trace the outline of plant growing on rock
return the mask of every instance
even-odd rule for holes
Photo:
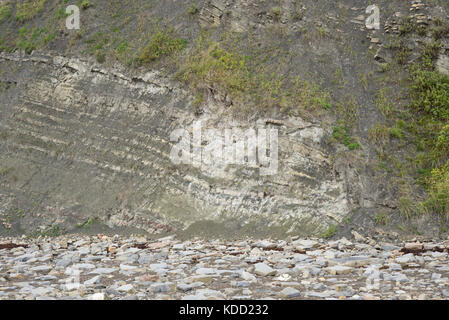
[[[147,46],[143,50],[139,57],[139,63],[150,63],[158,59],[163,57],[172,55],[172,54],[185,49],[187,42],[183,39],[175,37],[172,29],[164,31],[160,31],[151,37]]]
[[[0,4],[0,23],[4,22],[6,20],[11,17],[12,6],[10,2],[8,1],[7,1],[2,4]]]
[[[18,21],[23,23],[24,22],[32,19],[36,16],[43,10],[46,3],[46,0],[26,0],[23,2],[18,2],[17,4],[17,8],[15,18]]]

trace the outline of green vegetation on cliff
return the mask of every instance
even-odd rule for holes
[[[149,44],[144,47],[143,51],[139,57],[139,62],[144,63],[150,63],[157,60],[162,57],[169,56],[174,53],[185,49],[186,45],[186,40],[181,38],[177,38],[173,35],[173,31],[174,30],[170,29],[165,31],[160,31],[153,35],[150,39]]]
[[[1,4],[0,5],[0,23],[1,23],[7,20],[11,15],[12,6],[8,1]]]
[[[24,22],[28,20],[30,20],[37,16],[40,12],[42,12],[44,8],[47,1],[48,0],[25,0],[25,1],[17,3],[17,7],[16,12],[15,19],[20,22]]]

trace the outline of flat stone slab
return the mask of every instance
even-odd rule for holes
[[[274,275],[276,274],[276,270],[275,270],[266,264],[264,263],[258,263],[255,265],[255,269],[254,271],[257,275],[262,276],[269,276]]]
[[[281,297],[286,298],[292,298],[300,296],[300,291],[292,287],[285,287],[280,293]]]
[[[337,266],[328,267],[326,270],[332,275],[340,275],[347,274],[351,273],[354,269],[353,267],[344,266],[340,265],[335,265]]]

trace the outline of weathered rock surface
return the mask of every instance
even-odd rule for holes
[[[183,230],[200,222],[198,229],[204,233],[273,234],[285,235],[292,233],[308,235],[322,233],[331,225],[341,222],[349,212],[351,207],[344,174],[336,173],[322,142],[326,132],[317,125],[298,118],[286,118],[282,120],[259,119],[255,122],[232,121],[219,112],[224,108],[211,101],[209,111],[197,118],[190,109],[193,98],[178,84],[169,81],[156,71],[130,75],[124,70],[103,68],[86,60],[47,55],[21,56],[17,54],[3,54],[0,58],[1,77],[14,85],[1,95],[0,128],[5,138],[0,141],[0,161],[2,169],[9,169],[10,175],[0,183],[0,213],[23,212],[27,213],[15,221],[15,227],[30,232],[39,225],[47,229],[56,224],[70,229],[94,216],[111,227],[135,227],[153,234]],[[204,128],[275,128],[279,130],[279,167],[276,175],[262,177],[259,166],[239,165],[196,167],[188,165],[174,165],[169,158],[171,148],[170,135],[173,130],[183,128],[191,131],[193,122],[201,119]]]
[[[183,242],[173,237],[157,240],[151,240],[141,236],[119,237],[70,235],[53,238],[28,239],[24,238],[0,238],[0,244],[19,244],[23,246],[0,249],[0,299],[34,300],[65,299],[110,300],[175,299],[179,300],[252,299],[405,299],[448,299],[449,273],[449,241],[422,243],[427,248],[415,254],[406,253],[409,247],[401,243],[378,243],[373,246],[344,239],[330,242],[322,240],[313,241],[320,247],[305,251],[306,259],[296,260],[296,241],[272,241],[278,248],[259,251],[256,265],[253,261],[255,240],[235,241],[211,240],[207,241],[196,239]],[[140,256],[154,255],[156,264],[142,265],[135,260],[126,269],[118,258],[131,250]],[[103,250],[94,256],[90,254],[84,255],[81,248],[74,244],[79,240],[85,241],[90,248],[98,246],[105,247],[116,246],[115,253]],[[73,256],[82,256],[78,264],[61,269],[56,267],[57,261],[68,255]],[[347,266],[347,261],[362,261],[368,262]],[[190,254],[175,248],[185,246]],[[67,242],[67,247],[61,248],[59,242]],[[328,252],[335,252],[331,258]],[[49,251],[52,255],[47,259]],[[26,259],[32,255],[34,259]]]

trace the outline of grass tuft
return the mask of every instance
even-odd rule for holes
[[[0,23],[4,22],[5,21],[11,17],[12,6],[10,2],[9,1],[3,2],[5,3],[0,4]]]
[[[149,43],[143,50],[139,57],[139,62],[143,64],[150,63],[159,59],[163,57],[169,56],[186,48],[187,43],[185,39],[175,37],[172,29],[164,31],[160,31],[151,37]]]
[[[360,145],[356,142],[354,138],[350,136],[348,132],[349,130],[345,126],[341,125],[334,127],[332,136],[339,142],[347,147],[348,149],[353,150],[360,148]]]
[[[36,16],[43,10],[46,3],[46,0],[25,0],[22,4],[21,2],[17,3],[17,8],[15,18],[18,21],[22,23],[29,20],[33,19]]]

